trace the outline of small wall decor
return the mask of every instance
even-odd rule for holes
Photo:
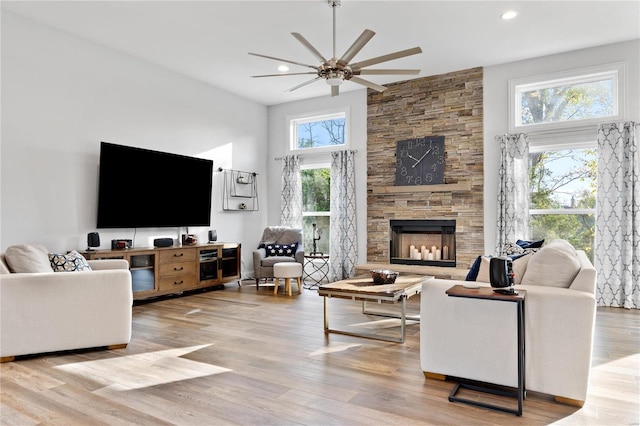
[[[257,173],[237,170],[219,168],[218,171],[223,173],[223,211],[255,211],[259,210],[257,187]]]

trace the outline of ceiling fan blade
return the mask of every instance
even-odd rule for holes
[[[354,75],[416,75],[420,73],[420,69],[365,69],[363,70],[358,70],[353,72]]]
[[[345,65],[349,63],[364,46],[376,33],[368,29],[365,29],[361,35],[356,40],[347,50],[339,60],[338,63]]]
[[[382,92],[386,90],[387,88],[385,87],[363,79],[358,77],[352,77],[348,80],[357,83],[377,91]]]
[[[413,47],[415,48],[408,49],[385,55],[380,56],[356,63],[350,65],[353,70],[359,70],[368,66],[374,65],[380,63],[416,54],[422,53],[421,47]]]
[[[319,76],[315,78],[307,81],[291,88],[285,91],[290,92],[291,92],[295,90],[311,83],[321,78]]]
[[[308,75],[317,74],[316,72],[302,72],[298,73],[294,73],[276,74],[258,75],[250,76],[253,78],[269,77],[284,76],[304,75]]]
[[[335,85],[337,86],[331,86],[331,97],[338,96],[339,94],[339,86]]]
[[[301,63],[288,60],[279,58],[250,52],[250,53],[247,54],[251,55],[261,57],[278,61],[297,65],[311,68],[315,70],[317,70],[318,67],[311,65]]]
[[[299,33],[295,32],[290,33],[302,44],[322,63],[327,62],[327,59],[309,42]]]

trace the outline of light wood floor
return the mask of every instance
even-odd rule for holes
[[[315,291],[305,290],[302,295],[273,295],[271,288],[245,284],[240,288],[230,284],[225,289],[134,306],[132,341],[125,350],[99,350],[43,356],[0,365],[1,383],[1,424],[28,425],[142,424],[219,425],[233,424],[320,425],[519,424],[558,424],[637,425],[640,420],[639,382],[640,348],[640,310],[598,308],[592,375],[588,399],[582,409],[555,403],[551,397],[529,391],[521,417],[448,402],[447,397],[454,384],[424,378],[419,361],[419,325],[410,325],[405,345],[333,334],[326,337],[323,332],[322,299]],[[331,326],[359,323],[360,328],[380,327],[384,332],[397,332],[396,321],[361,315],[359,304],[342,300],[330,301]],[[420,296],[410,299],[410,307],[417,309]]]

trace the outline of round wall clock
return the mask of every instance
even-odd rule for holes
[[[435,137],[428,137],[399,141],[397,142],[396,153],[396,175],[395,186],[444,184],[444,167],[445,161],[444,140],[444,136],[437,136]]]

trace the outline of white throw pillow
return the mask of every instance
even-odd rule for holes
[[[573,247],[568,243],[560,243],[554,244],[550,243],[531,256],[521,282],[522,285],[532,285],[556,287],[568,288],[580,270],[580,263]]]
[[[482,256],[480,265],[476,281],[484,282],[489,283],[490,281],[490,262],[491,256]]]
[[[524,275],[529,261],[533,255],[532,253],[529,253],[514,260],[513,259],[512,265],[513,271],[515,275],[514,278],[514,284],[521,284]]]
[[[32,245],[24,244],[22,245],[16,245],[8,247],[5,253],[5,259],[8,266],[13,273],[29,273],[52,272],[52,270],[48,256],[48,251],[45,247],[38,245]]]

